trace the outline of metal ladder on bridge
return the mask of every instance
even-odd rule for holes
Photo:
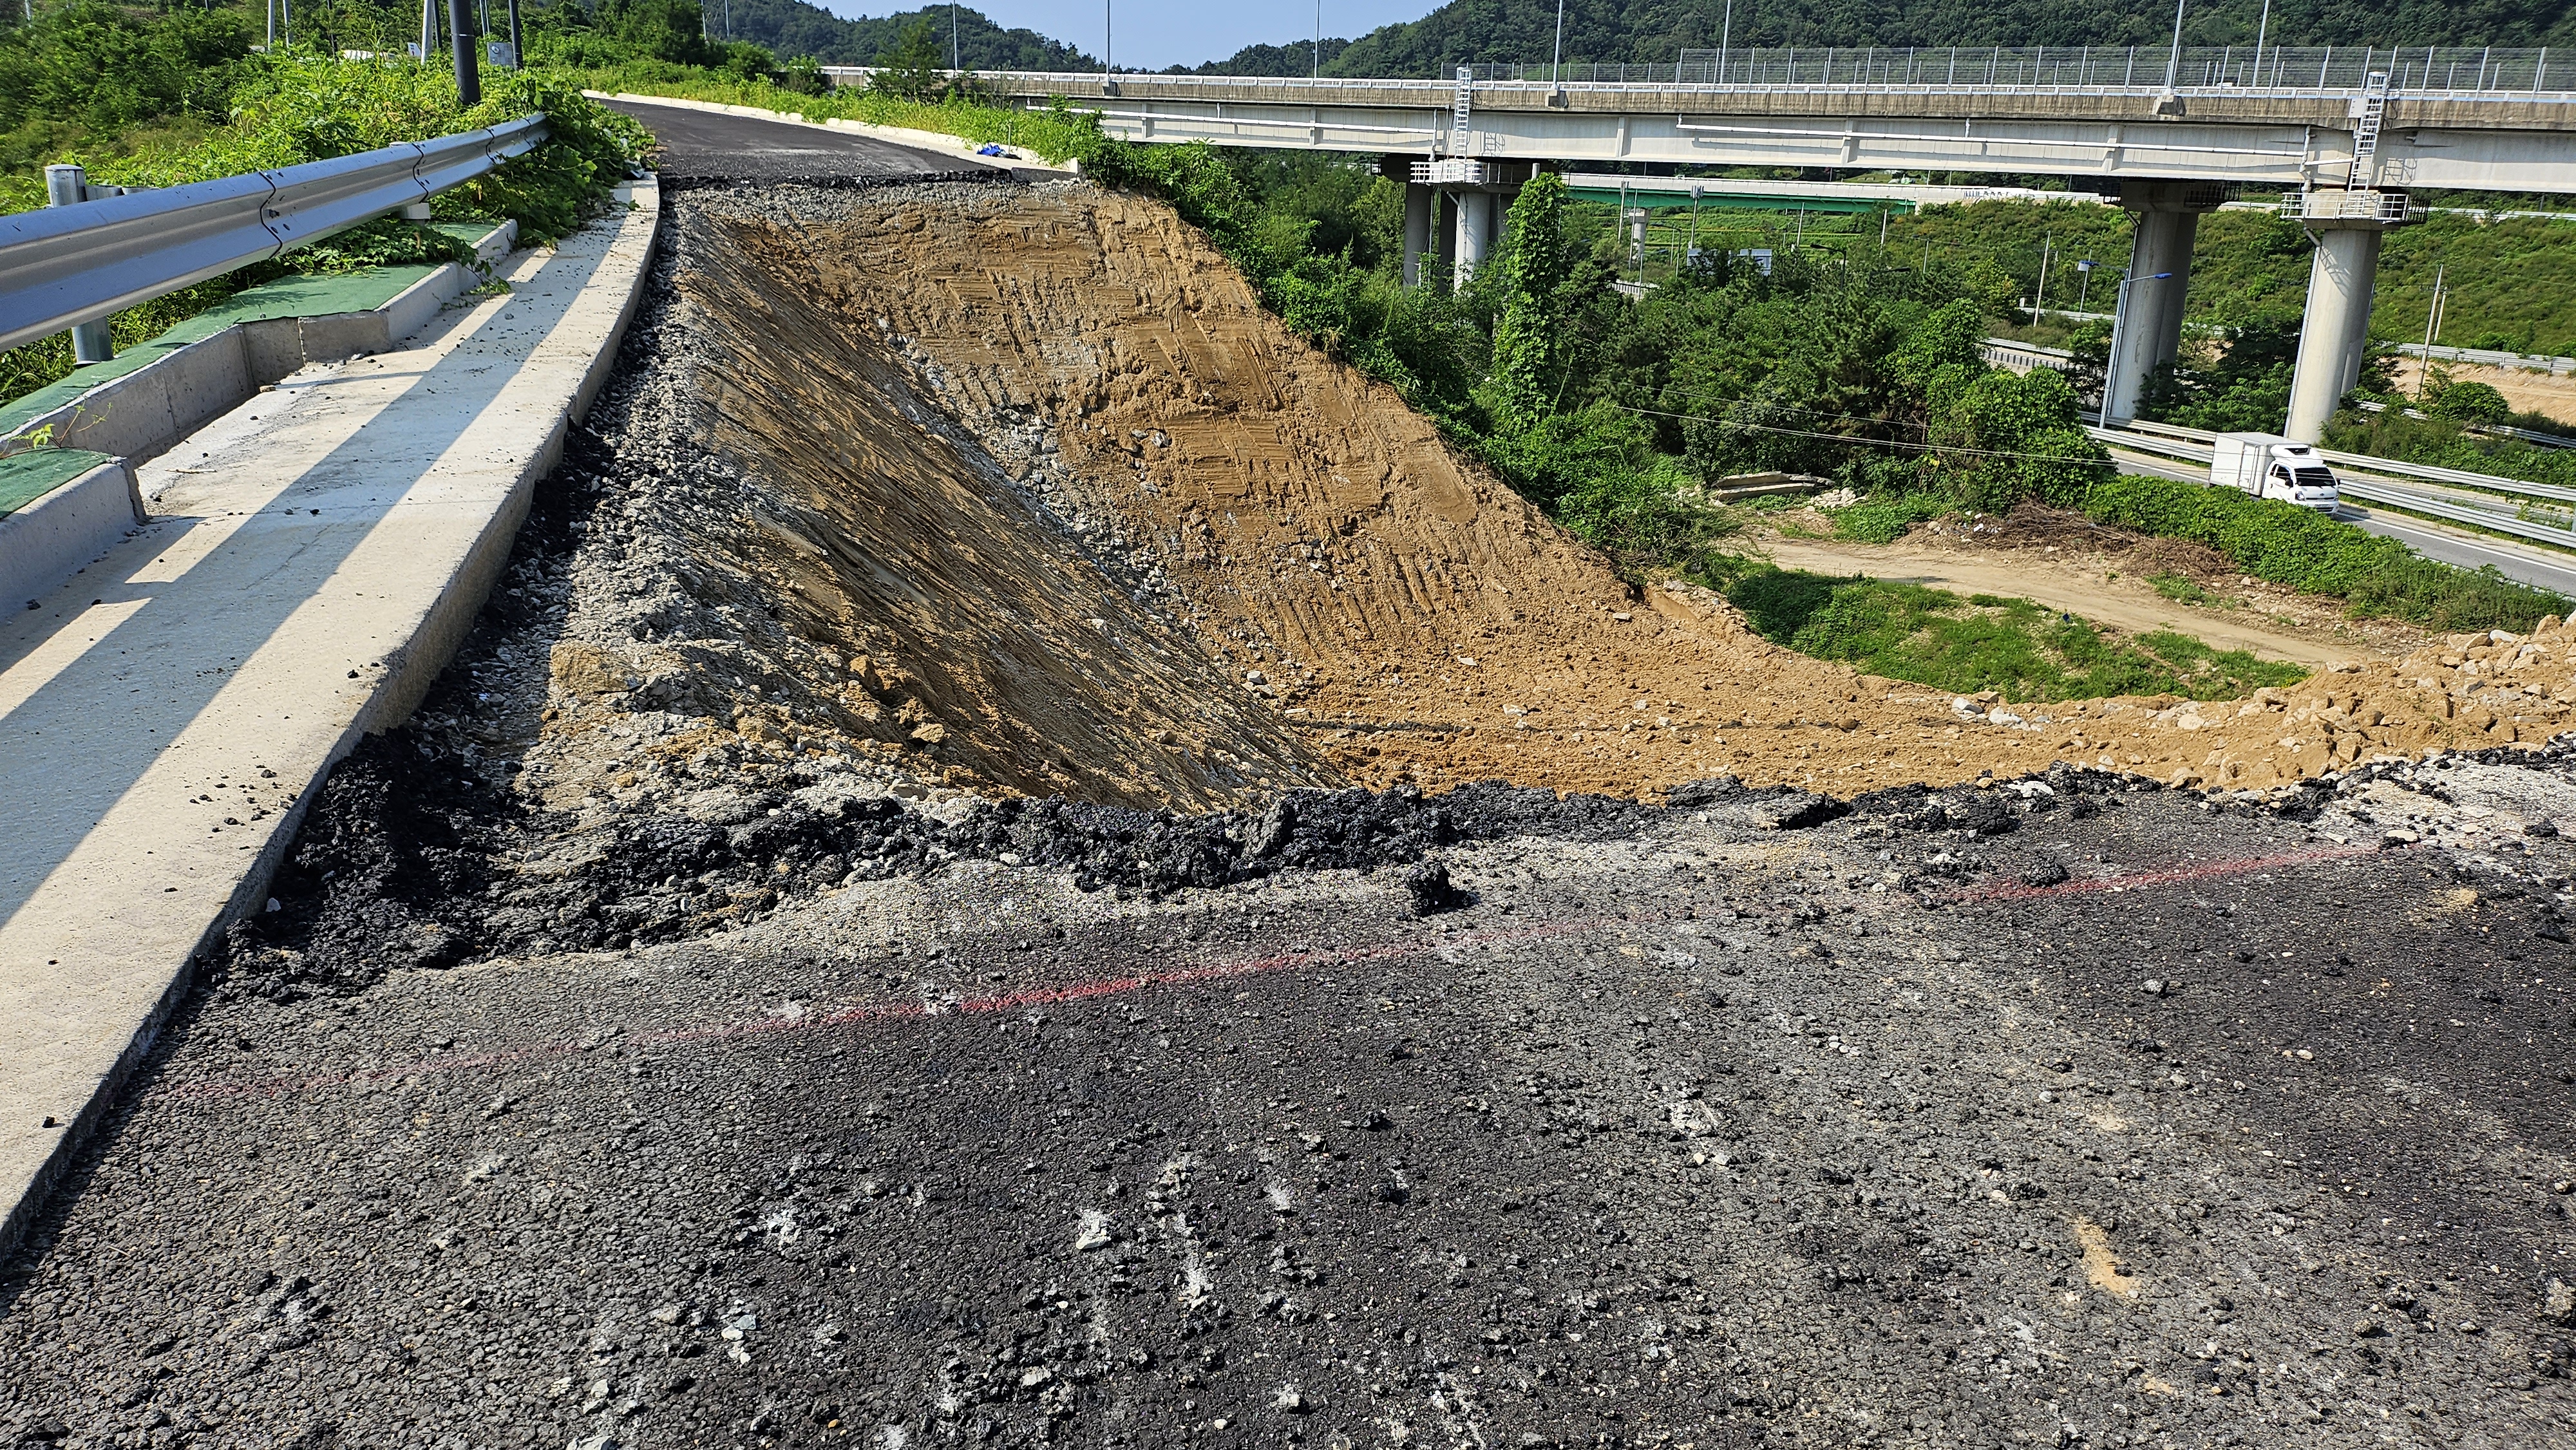
[[[1473,90],[1473,69],[1461,64],[1456,71],[1456,86],[1452,129],[1450,139],[1450,154],[1454,156],[1463,155],[1467,149]]]
[[[2366,76],[2362,111],[2354,131],[2354,151],[2347,182],[2349,188],[2362,188],[2375,178],[2375,152],[2390,94],[2390,73],[2373,71]]]

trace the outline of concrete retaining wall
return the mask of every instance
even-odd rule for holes
[[[126,459],[116,458],[100,464],[0,520],[0,608],[15,609],[56,586],[78,569],[101,556],[129,531],[146,521],[135,474]]]
[[[449,262],[381,306],[367,311],[243,322],[186,345],[144,367],[107,382],[24,426],[27,433],[51,424],[55,445],[108,453],[138,463],[149,460],[254,394],[308,364],[384,352],[420,332],[444,305],[476,285],[477,271]],[[516,223],[506,221],[477,243],[477,264],[486,265],[509,253],[516,240]]]

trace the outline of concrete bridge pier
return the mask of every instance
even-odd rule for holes
[[[1402,285],[1409,288],[1423,284],[1422,259],[1424,254],[1432,249],[1432,237],[1439,196],[1433,187],[1407,180],[1405,184],[1405,202],[1402,268]]]
[[[2411,219],[2406,193],[2357,188],[2317,190],[2302,195],[2300,222],[2317,241],[2284,432],[2295,441],[2316,443],[2342,395],[2356,384],[2367,353],[2367,333],[2383,231]]]
[[[1494,193],[1482,190],[1464,190],[1452,195],[1456,218],[1456,238],[1454,252],[1453,287],[1464,287],[1491,250],[1496,240],[1496,221],[1499,211]]]
[[[2178,181],[2124,182],[2121,195],[2122,208],[2138,213],[2130,265],[2105,386],[2107,423],[2114,426],[2133,421],[2144,384],[2152,370],[2178,356],[2187,287],[2198,219],[2223,204],[2224,193],[2214,184]]]

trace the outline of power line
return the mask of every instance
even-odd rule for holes
[[[1613,403],[1615,407],[1641,415],[1712,423],[1731,428],[1826,441],[1904,450],[1979,457],[2110,466],[2108,457],[2085,457],[1963,447],[1793,429],[1701,415],[1682,414]]]

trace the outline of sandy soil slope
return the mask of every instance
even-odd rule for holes
[[[1947,696],[1784,652],[1753,636],[1721,600],[1681,586],[1630,594],[1598,558],[1445,444],[1391,393],[1283,331],[1234,270],[1164,206],[1083,187],[920,187],[853,193],[782,190],[681,200],[681,228],[729,279],[766,275],[811,318],[836,319],[828,346],[904,364],[938,406],[1071,529],[1124,555],[1156,600],[1225,661],[1230,687],[1262,698],[1330,764],[1364,784],[1411,779],[1430,789],[1484,777],[1632,795],[1722,773],[1847,793],[1900,782],[2023,773],[2058,757],[2214,782],[2275,783],[2376,753],[2544,737],[2565,718],[2569,660],[2561,645],[2484,642],[2509,658],[2510,688],[2496,690],[2494,658],[2464,677],[2468,639],[2393,665],[2380,659],[2240,708],[2159,700],[1961,711]],[[746,293],[711,284],[693,295],[721,325],[752,335]],[[751,346],[791,352],[823,344],[775,311]],[[1223,731],[1213,719],[1159,748],[1201,751]]]

